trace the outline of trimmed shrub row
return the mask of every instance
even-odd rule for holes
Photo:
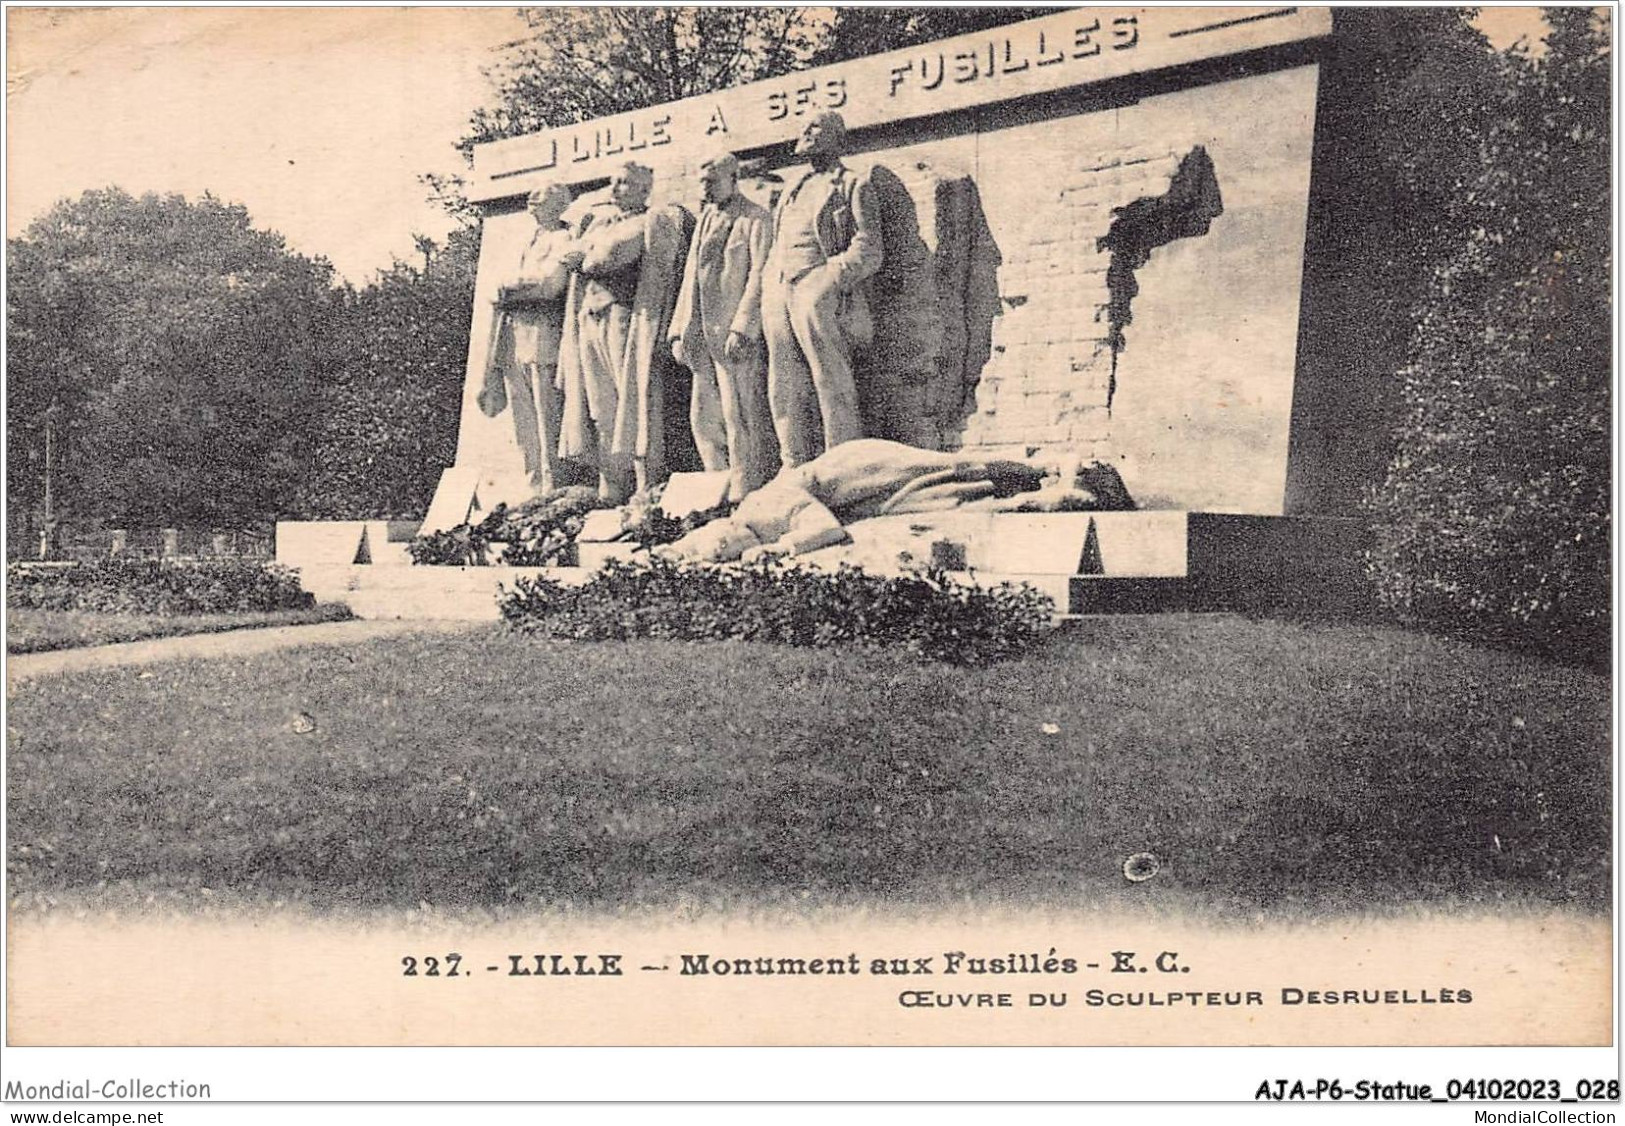
[[[185,614],[302,609],[314,605],[314,596],[302,590],[294,572],[274,564],[235,561],[186,564],[141,560],[115,560],[46,567],[12,564],[7,566],[7,600],[13,608],[135,614]]]
[[[959,665],[984,665],[1020,655],[1050,632],[1054,602],[1035,589],[1007,584],[989,588],[953,582],[941,571],[906,577],[874,577],[848,565],[827,573],[766,560],[750,566],[722,567],[681,563],[656,557],[631,563],[610,562],[583,585],[567,586],[545,578],[521,579],[499,599],[503,618],[510,628],[543,636],[581,640],[667,639],[678,640],[739,639],[808,647],[843,646],[862,648],[902,647],[922,657]]]

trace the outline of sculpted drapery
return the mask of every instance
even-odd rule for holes
[[[682,264],[694,220],[681,206],[645,209],[649,181],[646,169],[611,182],[615,202],[593,214],[580,238],[581,246],[570,285],[560,350],[559,375],[565,398],[558,454],[598,467],[601,497],[617,504],[625,501],[634,489],[665,479],[664,386],[670,363],[666,340]]]

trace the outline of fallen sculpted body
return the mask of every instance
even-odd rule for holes
[[[882,439],[856,439],[832,448],[809,463],[786,470],[744,500],[729,517],[708,523],[671,545],[665,552],[678,558],[712,562],[747,561],[766,555],[797,555],[847,541],[844,524],[878,515],[940,511],[956,508],[1127,509],[1134,505],[1115,470],[1099,462],[1080,467],[1009,460],[980,460],[963,454],[925,450]]]

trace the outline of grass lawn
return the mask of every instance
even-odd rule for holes
[[[608,910],[679,905],[723,909],[885,902],[937,906],[967,897],[993,905],[1170,905],[1241,916],[1319,909],[1382,910],[1420,900],[1446,907],[1502,901],[1607,910],[1610,882],[1610,683],[1595,674],[1398,630],[1172,615],[1084,621],[1022,660],[986,669],[958,669],[891,654],[797,650],[744,643],[569,643],[476,632],[40,678],[14,687],[9,715],[9,884],[16,904],[297,904],[309,909]],[[1162,862],[1154,879],[1126,882],[1124,859],[1148,850]]]
[[[341,620],[351,617],[347,608],[339,604],[321,604],[308,609],[179,615],[151,614],[120,614],[14,608],[8,610],[6,628],[7,653],[29,653],[182,635]]]

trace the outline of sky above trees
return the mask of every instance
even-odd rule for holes
[[[497,45],[526,33],[513,8],[466,9],[12,9],[8,11],[8,237],[13,237],[60,198],[113,184],[132,192],[180,192],[194,199],[206,190],[227,201],[245,203],[256,225],[276,229],[302,254],[327,256],[345,278],[361,283],[395,256],[412,259],[414,230],[442,238],[451,222],[416,179],[421,173],[461,169],[454,146],[489,89],[481,71]]]

